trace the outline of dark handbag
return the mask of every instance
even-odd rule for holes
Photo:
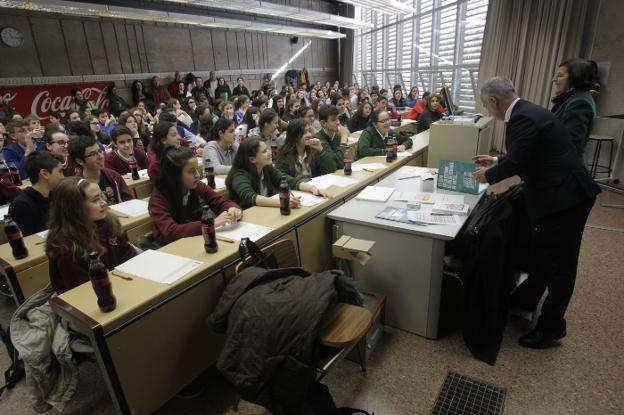
[[[252,267],[251,266],[268,269],[273,269],[278,268],[276,259],[273,253],[268,254],[261,251],[259,247],[252,241],[248,238],[242,238],[239,247],[239,254],[245,268]]]

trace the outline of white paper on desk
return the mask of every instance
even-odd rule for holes
[[[423,211],[408,210],[407,216],[410,221],[424,223],[446,225],[459,225],[461,222],[456,215],[433,215],[429,212]]]
[[[47,236],[49,232],[49,230],[45,230],[37,233],[35,234],[37,235],[44,239],[44,240],[47,239]]]
[[[332,186],[345,187],[357,183],[357,180],[333,174],[326,174],[328,175],[319,176],[312,179],[308,183],[315,186],[320,189],[326,189]]]
[[[142,170],[138,170],[138,173],[140,178],[144,178],[148,177],[148,174],[147,169],[140,169]],[[127,173],[127,174],[123,175],[128,178],[131,178],[131,173]]]
[[[7,215],[9,212],[9,204],[5,204],[7,205],[0,206],[0,220],[2,220],[4,219],[4,215]]]
[[[386,202],[391,195],[394,191],[394,189],[389,187],[377,186],[368,186],[360,192],[355,198],[357,200],[371,201],[380,202]]]
[[[479,184],[479,188],[478,190],[479,194],[485,191],[489,186],[489,184],[487,183],[481,183]]]
[[[174,255],[154,250],[146,250],[140,254],[117,266],[115,269],[127,274],[161,283],[170,284],[175,282],[203,263],[189,258]]]
[[[349,136],[347,140],[348,144],[351,145],[357,143],[359,141],[359,137]]]
[[[326,200],[324,197],[316,196],[310,193],[297,191],[292,191],[293,195],[300,198],[301,206],[306,207],[310,207],[318,205]],[[273,199],[279,200],[279,192],[271,197]]]
[[[407,151],[402,151],[404,152],[399,152],[397,153],[397,157],[407,157],[412,156],[412,153],[411,153]]]
[[[420,177],[424,180],[428,178],[432,178],[433,176],[432,172],[429,168],[412,166],[405,166],[399,170],[397,178],[401,179],[405,177]]]
[[[139,217],[148,214],[148,202],[144,200],[140,199],[133,199],[128,201],[113,205],[110,206],[110,209],[127,216],[132,217]]]
[[[352,164],[352,171],[355,172],[366,170],[369,171],[381,170],[386,168],[385,164],[379,163],[367,163],[359,164],[355,163],[357,164]]]
[[[226,187],[225,183],[225,179],[220,177],[215,176],[214,178],[215,180],[216,189],[221,189]],[[204,184],[207,184],[207,179],[205,178],[201,180]]]
[[[216,229],[217,235],[227,238],[236,240],[240,240],[245,237],[247,237],[254,242],[273,231],[273,229],[268,227],[247,222],[240,221],[235,224],[229,225]]]
[[[418,192],[405,192],[407,191],[400,192],[396,191],[393,196],[393,200],[405,202],[418,202],[426,204],[442,203],[455,204],[464,204],[464,195],[452,195],[440,193]]]

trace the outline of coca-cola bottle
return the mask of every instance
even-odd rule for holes
[[[389,140],[390,145],[391,143],[392,149],[392,158],[393,160],[397,160],[398,156],[398,144],[397,140],[393,137],[390,137]]]
[[[90,264],[88,272],[88,276],[97,297],[97,304],[102,312],[110,312],[116,308],[116,299],[112,291],[112,287],[107,268],[105,264],[101,260],[98,252],[94,251],[89,254]]]
[[[271,139],[271,152],[273,163],[276,160],[278,152],[278,147],[276,139],[272,138],[274,139]]]
[[[207,181],[208,186],[209,186],[213,189],[217,188],[216,187],[215,177],[213,164],[211,163],[210,159],[206,159],[204,167],[205,177]]]
[[[133,153],[132,152],[129,156],[129,167],[131,171],[131,176],[133,180],[139,180],[140,176],[139,177],[137,162],[135,157]]]
[[[391,162],[394,160],[393,155],[393,146],[391,142],[391,138],[387,138],[386,141],[385,154],[386,152],[386,162],[390,163]]]
[[[9,214],[4,216],[4,229],[9,243],[12,249],[12,253],[15,259],[20,259],[24,258],[28,256],[28,249],[26,248],[23,236],[21,230],[17,224],[11,217]]]
[[[22,184],[22,180],[21,180],[19,171],[15,163],[11,161],[7,163],[9,164],[8,165],[11,177],[13,181],[16,186],[21,186]]]
[[[0,178],[9,180],[13,181],[9,167],[1,153],[0,154]]]
[[[206,253],[214,253],[218,251],[218,246],[216,238],[215,228],[214,223],[215,217],[212,211],[210,210],[208,205],[204,205],[201,219],[202,227],[202,233],[204,240],[204,245]]]
[[[345,152],[343,161],[344,163],[344,175],[349,177],[352,173],[352,158],[350,149]]]
[[[290,189],[285,175],[282,175],[279,188],[280,211],[281,215],[290,215]]]

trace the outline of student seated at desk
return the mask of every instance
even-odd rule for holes
[[[89,280],[88,275],[89,264],[88,253],[98,251],[102,260],[109,270],[135,256],[137,252],[129,243],[116,216],[110,213],[98,185],[95,181],[78,177],[64,179],[55,189],[54,200],[51,205],[49,215],[50,225],[45,250],[49,260],[49,269],[50,279],[53,289],[59,294],[76,287]]]
[[[291,189],[304,191],[317,195],[326,196],[325,192],[301,180],[282,173],[273,166],[271,160],[271,153],[266,143],[256,138],[249,138],[240,144],[231,170],[226,179],[226,184],[231,199],[237,202],[245,209],[253,206],[280,207],[280,200],[270,198],[279,191],[281,177],[285,176]],[[299,198],[291,197],[290,204],[293,209],[300,206]]]
[[[175,123],[162,121],[154,125],[152,138],[148,152],[149,160],[148,175],[152,183],[155,183],[159,174],[159,163],[162,153],[167,146],[171,146],[180,147],[181,139]]]
[[[138,170],[147,169],[149,161],[145,152],[140,148],[133,145],[134,143],[131,130],[124,126],[116,126],[111,132],[111,141],[113,145],[113,149],[105,154],[105,167],[111,169],[122,175],[132,172],[129,164],[131,153],[135,158]]]
[[[28,177],[32,184],[32,186],[26,188],[21,195],[14,200],[9,207],[9,213],[19,226],[24,237],[44,230],[48,228],[48,214],[50,203],[50,195],[64,178],[62,170],[63,162],[63,158],[59,156],[46,151],[36,151],[27,156],[25,163],[25,167]]]
[[[48,128],[44,137],[45,145],[45,149],[51,153],[60,156],[64,160],[62,169],[64,177],[68,177],[80,174],[80,168],[69,155],[68,150],[69,138],[62,129],[57,127],[55,128]]]
[[[367,128],[370,120],[370,116],[373,110],[372,104],[365,100],[359,107],[357,111],[354,116],[350,119],[349,124],[349,131],[352,133],[357,131],[361,131]]]
[[[381,156],[385,155],[386,143],[387,139],[391,137],[396,138],[398,145],[398,152],[404,151],[412,146],[412,141],[407,135],[397,134],[390,129],[390,117],[386,110],[375,110],[371,115],[370,126],[365,129],[360,136],[357,147],[357,159],[370,156]]]
[[[297,98],[293,98],[288,101],[286,114],[280,118],[284,121],[288,123],[289,123],[293,120],[297,118],[298,118],[298,112],[301,106],[300,100],[296,99]]]
[[[169,146],[163,150],[161,161],[161,173],[156,181],[155,188],[150,198],[148,209],[153,221],[153,228],[152,235],[160,244],[166,244],[181,238],[201,235],[201,218],[203,205],[209,205],[211,210],[215,213],[215,227],[233,223],[241,219],[242,211],[237,204],[221,196],[200,180],[197,158],[193,150],[183,147]]]
[[[236,141],[235,130],[235,122],[223,118],[218,120],[211,130],[211,140],[206,144],[203,154],[204,167],[209,160],[213,167],[215,174],[225,174],[229,173],[235,155],[239,145]]]
[[[258,127],[250,130],[247,138],[257,138],[266,143],[270,146],[275,145],[279,147],[283,144],[284,138],[282,135],[278,136],[278,128],[280,119],[275,111],[271,109],[268,109],[261,113],[258,124]]]
[[[35,134],[43,133],[43,128],[30,130],[28,121],[23,120],[13,120],[7,124],[7,130],[10,138],[15,142],[7,146],[2,149],[4,157],[7,163],[14,162],[18,169],[21,179],[26,179],[26,174],[24,166],[25,158],[30,154],[36,150],[40,150],[43,146],[37,139]]]
[[[10,176],[7,172],[7,175],[5,176],[0,175],[0,205],[4,205],[12,201],[22,193],[21,189],[15,185]],[[2,153],[1,153],[4,146],[5,137],[0,130],[0,161],[5,159]],[[0,129],[3,127],[0,122]]]
[[[320,141],[316,138],[312,138],[311,128],[302,118],[291,121],[287,129],[286,141],[280,150],[275,163],[275,167],[283,173],[293,177],[307,181],[314,177],[336,172],[332,155],[324,149]]]
[[[320,140],[324,150],[328,152],[332,155],[334,162],[335,170],[344,168],[344,155],[348,148],[348,139],[349,131],[340,125],[338,117],[340,111],[333,105],[323,106],[319,111],[319,118],[322,129],[316,133],[314,137]]]
[[[115,171],[104,167],[104,152],[98,145],[93,137],[87,136],[81,136],[72,140],[69,145],[69,151],[70,155],[81,168],[83,178],[94,180],[99,186],[105,198],[108,205],[111,205],[134,199],[134,197],[121,175]]]
[[[417,133],[425,131],[429,129],[431,124],[441,119],[443,115],[439,110],[440,106],[438,96],[431,94],[425,98],[425,107],[422,113],[419,118],[417,125]]]

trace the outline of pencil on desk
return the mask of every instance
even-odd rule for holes
[[[216,236],[216,238],[219,242],[220,241],[228,243],[234,243],[235,241],[235,240],[228,238],[220,236]]]
[[[134,279],[131,277],[118,274],[113,271],[109,272],[114,276],[128,281],[132,281]]]

